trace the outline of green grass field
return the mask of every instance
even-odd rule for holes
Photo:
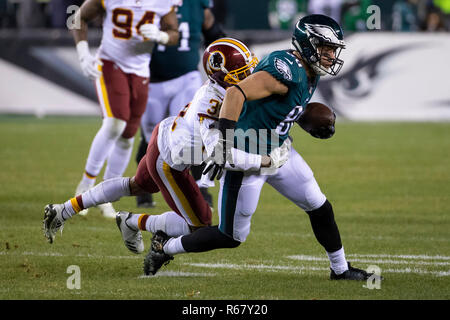
[[[1,116],[0,121],[1,148],[0,153],[0,299],[210,299],[214,300],[229,299],[449,299],[450,295],[450,123],[383,123],[375,124],[353,123],[338,123],[336,136],[328,141],[313,139],[296,126],[292,131],[295,147],[310,165],[323,191],[332,202],[348,260],[358,267],[378,266],[385,279],[380,289],[367,289],[362,282],[334,282],[329,280],[329,263],[323,249],[315,240],[307,215],[268,186],[264,187],[258,208],[252,220],[252,230],[246,242],[236,249],[179,255],[155,277],[144,277],[142,269],[143,255],[135,255],[126,250],[114,221],[102,217],[96,208],[85,217],[75,217],[66,223],[62,237],[58,234],[54,245],[48,244],[41,231],[44,206],[49,203],[60,203],[71,197],[81,176],[92,139],[101,122],[96,118],[44,118]],[[79,266],[81,273],[81,289],[67,289],[68,269],[71,265]],[[134,198],[124,198],[115,204],[115,209],[138,212]],[[156,197],[157,205],[150,213],[162,213],[168,209],[159,193]],[[132,160],[126,174],[132,176],[137,164]],[[145,234],[147,247],[151,234]],[[217,201],[217,186],[213,194]],[[214,221],[219,222],[215,211]]]

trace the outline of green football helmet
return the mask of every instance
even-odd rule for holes
[[[343,39],[343,31],[337,22],[328,16],[317,14],[302,17],[297,23],[294,30],[292,38],[292,43],[294,47],[300,54],[307,64],[313,69],[316,74],[321,75],[329,74],[334,76],[338,74],[344,62],[339,57],[341,52],[345,47],[345,43]],[[327,67],[321,65],[322,53],[320,49],[324,46],[334,47],[335,53],[335,58],[324,56],[332,62],[331,66]]]

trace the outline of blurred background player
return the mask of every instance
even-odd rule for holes
[[[205,48],[215,40],[225,36],[211,10],[211,0],[189,0],[182,3],[177,12],[179,25],[180,39],[178,46],[167,47],[161,44],[153,51],[152,58],[150,65],[151,75],[149,87],[149,95],[146,110],[141,119],[141,142],[136,157],[138,165],[144,155],[153,130],[158,123],[168,116],[175,116],[191,101],[195,93],[202,86],[202,79],[198,66],[200,58],[200,47],[202,34]],[[154,202],[151,194],[145,193],[137,197],[137,207],[154,207]],[[207,203],[212,207],[212,196],[208,193],[207,188],[199,188]],[[200,181],[202,169],[198,167],[192,167],[191,171],[195,180]]]
[[[82,27],[73,31],[74,37],[82,71],[89,79],[94,80],[103,116],[103,122],[92,143],[82,178],[76,190],[76,196],[94,186],[96,179],[107,159],[107,164],[104,175],[104,180],[116,177],[122,176],[127,167],[131,156],[134,138],[139,126],[141,116],[145,110],[148,94],[149,65],[151,57],[151,52],[155,44],[175,45],[179,40],[178,24],[175,10],[178,0],[163,1],[151,0],[131,2],[116,0],[87,0],[81,7],[77,14]],[[88,22],[104,13],[102,41],[96,57],[91,55],[87,40]],[[105,217],[115,217],[115,211],[111,204],[107,203],[99,207]]]

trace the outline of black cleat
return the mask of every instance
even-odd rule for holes
[[[368,279],[369,277],[373,275],[373,273],[368,273],[364,270],[352,267],[348,261],[348,268],[350,268],[343,273],[338,275],[331,269],[330,278],[330,280],[354,280],[363,281]],[[383,280],[382,276],[380,280]]]
[[[204,199],[208,204],[210,207],[212,211],[213,209],[213,199],[212,195],[208,192],[208,188],[200,188],[200,191]]]
[[[151,208],[155,207],[156,204],[155,203],[153,200],[152,194],[148,193],[146,193],[136,196],[137,207],[142,208]]]
[[[167,234],[160,230],[158,230],[153,236],[151,242],[151,246],[149,251],[144,260],[144,275],[151,275],[149,274],[155,275],[158,270],[164,265],[167,265],[170,261],[174,259],[174,257],[163,252],[163,248],[165,244],[170,237]]]

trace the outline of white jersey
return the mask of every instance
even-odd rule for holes
[[[100,47],[98,53],[98,58],[109,60],[115,63],[121,68],[123,72],[135,74],[142,77],[149,77],[149,64],[154,43],[149,41],[144,41],[144,37],[138,33],[139,27],[144,24],[148,23],[152,23],[160,28],[160,21],[162,17],[174,10],[174,5],[178,5],[179,0],[102,0],[103,5],[106,13],[103,23],[103,33]]]
[[[203,86],[197,91],[192,101],[175,117],[169,117],[160,122],[158,133],[158,146],[162,159],[172,168],[182,171],[190,165],[198,165],[204,160],[206,156],[211,155],[218,140],[219,136],[218,130],[212,130],[218,119],[219,113],[224,99],[225,91],[222,87],[214,82],[207,80]],[[261,155],[249,154],[233,148],[232,153],[235,166],[234,170],[259,170],[261,162]]]

